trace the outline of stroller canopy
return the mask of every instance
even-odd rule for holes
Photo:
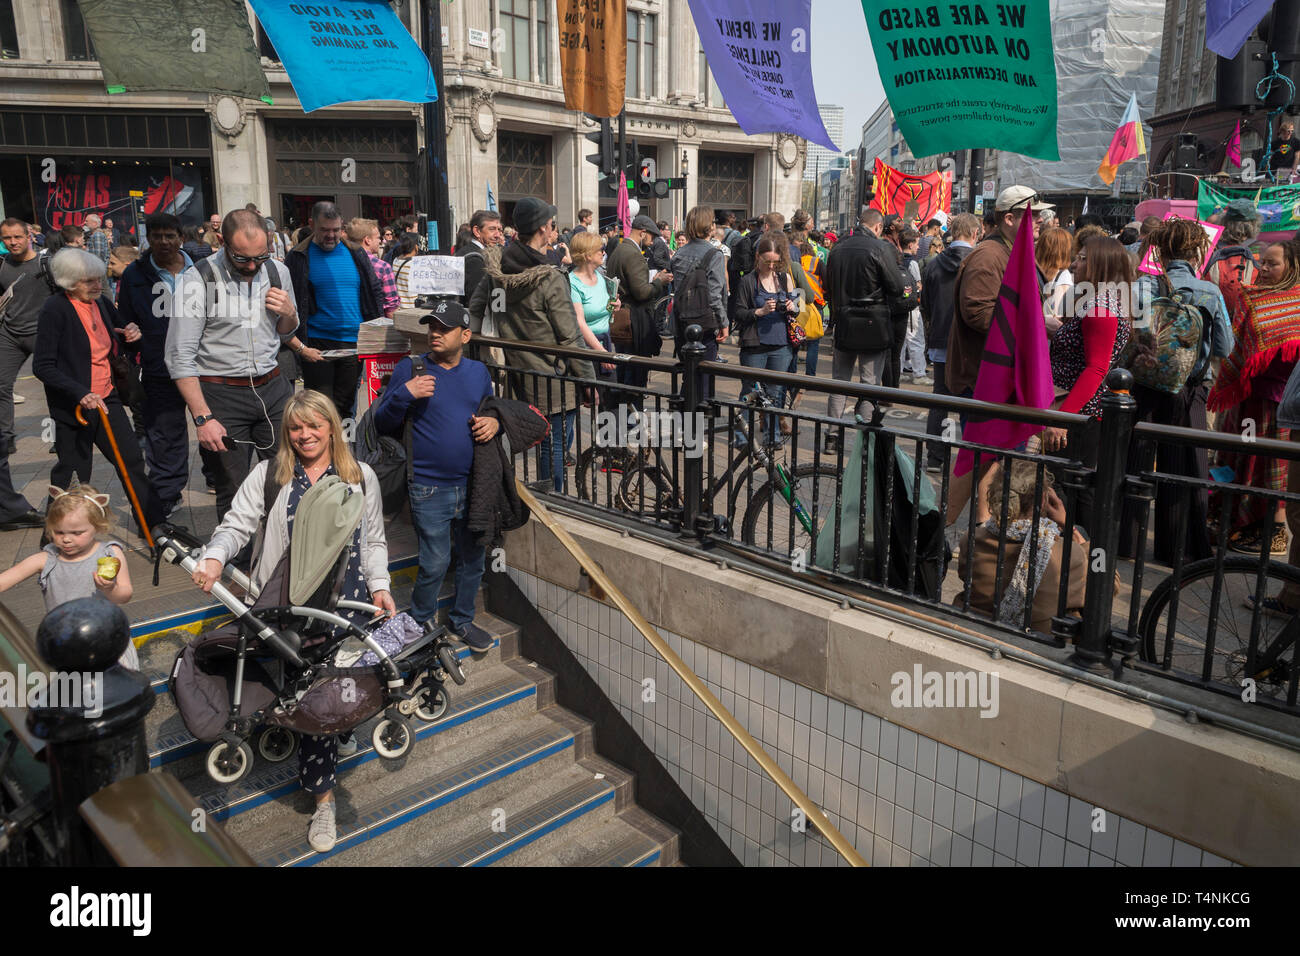
[[[364,495],[354,490],[337,475],[329,475],[316,482],[301,498],[295,516],[290,561],[289,600],[292,605],[304,605],[335,566],[341,553],[349,544],[360,522],[364,508]]]

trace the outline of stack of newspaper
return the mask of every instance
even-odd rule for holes
[[[365,355],[399,353],[406,353],[411,350],[412,337],[392,319],[382,318],[361,323],[358,330],[357,347],[358,353]],[[421,342],[428,336],[420,335]]]

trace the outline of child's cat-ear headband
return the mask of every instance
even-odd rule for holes
[[[66,491],[56,486],[50,485],[47,490],[52,501],[68,495],[74,495],[92,503],[98,508],[103,516],[107,517],[106,508],[110,499],[109,495],[105,493],[91,494],[85,492],[75,485]]]

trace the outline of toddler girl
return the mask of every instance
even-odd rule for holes
[[[68,601],[99,594],[117,605],[124,605],[132,598],[133,590],[122,545],[116,541],[98,541],[96,535],[109,532],[110,523],[107,509],[109,497],[84,484],[66,491],[54,486],[49,487],[50,504],[47,510],[45,528],[52,543],[0,574],[0,592],[38,574],[47,612]],[[139,661],[134,643],[129,643],[118,662],[129,669],[139,670]]]

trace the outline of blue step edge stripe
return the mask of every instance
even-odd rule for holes
[[[398,814],[376,827],[359,832],[339,842],[333,850],[323,854],[318,854],[290,865],[297,867],[312,866],[377,837],[401,825],[457,800],[473,792],[574,746],[577,739],[571,735],[521,760],[499,768],[480,779],[444,795],[423,805]]]
[[[491,853],[473,865],[474,867],[489,866],[503,859],[565,825],[591,812],[614,799],[615,791],[612,787],[598,797],[573,808],[545,825],[534,830],[525,836]]]
[[[661,854],[661,850],[655,850],[648,856],[642,860],[632,865],[632,868],[639,868],[648,866],[660,859]]]
[[[417,743],[451,728],[488,714],[535,695],[537,690],[536,685],[520,689],[494,701],[473,708],[418,729],[415,735]],[[233,807],[225,806],[208,812],[215,820],[226,820],[298,790],[300,785],[296,777],[285,783],[271,787]],[[366,749],[360,749],[356,755],[340,759],[336,766],[336,774],[379,758],[372,746],[368,744]],[[207,745],[195,740],[194,751],[203,750]]]

